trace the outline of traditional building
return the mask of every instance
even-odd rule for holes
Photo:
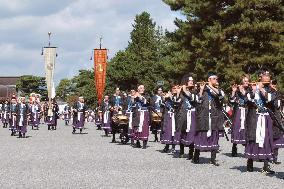
[[[11,97],[13,93],[16,94],[16,84],[18,80],[21,77],[12,76],[8,76],[6,77],[0,77],[0,101],[4,100]]]

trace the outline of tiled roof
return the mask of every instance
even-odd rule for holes
[[[16,85],[17,80],[21,77],[0,77],[0,85]]]

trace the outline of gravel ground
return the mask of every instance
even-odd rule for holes
[[[262,163],[255,163],[255,172],[251,173],[246,173],[246,159],[242,157],[232,158],[230,155],[231,144],[223,138],[220,142],[221,150],[217,157],[222,166],[216,167],[208,164],[210,155],[209,153],[201,153],[201,164],[197,165],[191,163],[189,160],[176,158],[174,154],[166,154],[159,152],[164,148],[160,143],[148,142],[149,147],[145,150],[141,149],[133,148],[128,145],[123,145],[111,143],[111,137],[102,137],[103,132],[96,130],[93,124],[87,123],[83,134],[71,135],[72,129],[70,126],[64,126],[63,121],[59,121],[59,128],[55,131],[48,131],[46,125],[41,125],[38,131],[29,129],[28,134],[29,137],[24,139],[10,136],[8,129],[0,128],[0,141],[2,145],[0,149],[1,158],[0,169],[0,185],[2,189],[5,188],[74,188],[238,188],[242,189],[247,188],[283,188],[284,184],[284,163],[279,165],[272,165],[272,167],[277,173],[272,176],[268,176],[261,173]],[[280,159],[284,160],[284,155],[283,150],[280,150]],[[243,147],[239,147],[239,152],[243,153]]]

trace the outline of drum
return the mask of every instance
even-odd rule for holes
[[[162,113],[161,112],[157,112],[156,114],[156,112],[152,112],[152,122],[159,123],[162,121]]]
[[[117,114],[112,117],[112,121],[117,125],[127,125],[129,121],[129,118],[125,115],[121,114]]]

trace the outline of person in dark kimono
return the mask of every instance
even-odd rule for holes
[[[95,109],[95,125],[97,126],[97,130],[101,130],[102,129],[102,125],[101,114],[102,114],[101,107],[99,104],[100,103],[98,103]]]
[[[64,108],[64,115],[65,125],[68,125],[71,118],[71,105],[70,107],[68,103]]]
[[[152,107],[154,111],[150,114],[150,119],[152,135],[153,133],[155,138],[154,141],[154,142],[158,142],[159,141],[158,136],[159,132],[161,132],[161,127],[162,121],[159,120],[162,120],[162,114],[164,106],[163,101],[164,100],[163,95],[163,91],[162,87],[159,87],[157,90],[157,94],[152,97],[151,100],[151,109]]]
[[[249,93],[247,105],[248,107],[248,111],[246,121],[246,139],[245,156],[247,159],[247,172],[253,172],[253,161],[260,161],[264,162],[263,170],[262,171],[268,174],[272,174],[276,172],[272,171],[269,165],[269,161],[273,161],[273,143],[274,145],[273,136],[273,122],[266,106],[267,104],[271,102],[272,98],[271,99],[272,94],[269,90],[270,77],[269,73],[265,72],[260,72],[260,82],[253,86],[251,92]]]
[[[74,118],[73,116],[74,121],[72,134],[75,134],[77,128],[78,130],[79,128],[81,134],[84,128],[85,120],[85,116],[87,108],[86,103],[85,105],[84,99],[83,97],[79,97],[79,99],[74,105],[73,109],[74,113]]]
[[[109,96],[106,95],[104,98],[103,102],[102,103],[101,109],[102,115],[101,113],[102,127],[103,131],[104,130],[106,138],[111,131],[111,114],[110,112],[111,108],[111,104],[109,100]]]
[[[47,123],[48,122],[47,118],[48,120],[48,108],[49,106],[47,102],[44,102],[42,109],[43,113],[43,117],[44,121],[42,122]]]
[[[166,94],[165,95],[164,101],[165,107],[163,113],[163,121],[161,135],[161,144],[165,144],[165,146],[162,152],[165,153],[166,153],[170,152],[169,146],[172,145],[172,147],[171,151],[173,154],[175,152],[175,148],[174,139],[176,128],[175,114],[177,110],[177,106],[175,106],[175,104],[177,97],[177,85],[173,85],[171,91],[170,91]]]
[[[8,100],[5,100],[4,104],[2,106],[2,116],[1,116],[2,118],[3,128],[7,128],[9,122],[10,112],[10,105]]]
[[[51,109],[48,109],[48,113],[47,120],[48,130],[56,130],[57,128],[57,119],[59,118],[58,114],[59,110],[59,107],[55,99],[53,99],[53,102],[51,104]]]
[[[216,156],[219,149],[219,136],[220,132],[224,132],[223,123],[224,125],[224,116],[222,112],[224,95],[224,92],[218,88],[218,78],[215,72],[208,72],[208,84],[200,84],[199,100],[196,109],[196,133],[194,139],[194,145],[195,149],[194,154],[193,163],[198,164],[199,160],[200,152],[204,152],[208,151],[211,152],[211,158],[210,163],[216,166],[219,166],[219,164],[216,160]]]
[[[19,135],[19,138],[25,138],[26,136],[27,131],[28,119],[30,114],[28,104],[26,104],[25,99],[25,97],[19,97],[19,102],[16,107],[17,117],[17,123]]]
[[[284,148],[284,139],[283,134],[284,136],[284,131],[280,130],[277,126],[278,122],[279,123],[282,124],[282,129],[284,125],[283,118],[284,120],[283,113],[281,112],[283,105],[282,107],[281,97],[282,97],[280,93],[277,88],[277,82],[274,78],[271,82],[270,86],[271,98],[271,102],[267,104],[268,108],[275,114],[275,119],[277,119],[277,124],[276,122],[274,119],[273,124],[273,163],[276,164],[281,164],[280,160],[279,162],[278,159],[278,149],[280,148]]]
[[[116,88],[115,93],[111,98],[110,100],[110,104],[111,108],[110,115],[111,118],[116,115],[117,115],[119,111],[123,111],[123,98],[120,92],[120,89],[118,88]],[[114,143],[116,142],[115,138],[115,134],[119,132],[119,131],[116,126],[114,122],[111,119],[110,125],[111,123],[111,129],[113,137],[112,138],[112,143]]]
[[[10,118],[9,122],[10,124],[11,136],[14,136],[18,130],[16,129],[18,129],[17,126],[17,102],[16,98],[12,98],[11,100],[10,111]]]
[[[135,106],[133,109],[133,120],[134,134],[133,139],[136,140],[136,147],[141,148],[140,140],[144,142],[143,143],[142,149],[146,149],[149,135],[149,113],[148,109],[149,103],[150,98],[146,95],[144,94],[145,90],[144,85],[140,85],[139,87],[138,85],[138,91],[135,96],[134,101],[135,99]]]
[[[246,103],[247,99],[248,90],[249,84],[249,77],[248,75],[244,75],[243,74],[241,83],[239,86],[235,85],[232,86],[232,93],[229,99],[230,104],[232,105],[234,110],[233,117],[233,121],[231,137],[231,141],[233,144],[231,153],[232,157],[237,157],[238,153],[237,152],[237,144],[241,144],[244,145],[246,144],[245,135],[245,122],[247,111]]]
[[[41,107],[38,101],[34,100],[31,105],[30,107],[30,111],[31,115],[30,118],[30,122],[32,126],[32,131],[35,128],[37,128],[37,130],[39,129],[40,119]]]
[[[180,94],[180,100],[178,104],[179,107],[178,107],[176,115],[176,122],[177,130],[181,133],[180,138],[180,151],[179,155],[180,159],[185,157],[184,152],[184,146],[189,147],[189,153],[188,158],[190,161],[193,157],[194,149],[194,143],[196,124],[196,116],[195,109],[197,102],[198,98],[195,85],[194,80],[191,74],[186,74],[183,78],[181,84],[182,82],[182,86]]]
[[[126,103],[124,104],[126,104],[125,111],[126,109],[126,114],[129,120],[128,127],[128,136],[131,140],[131,144],[133,147],[134,143],[133,137],[132,135],[134,130],[133,129],[133,109],[135,105],[135,100],[134,100],[136,92],[135,90],[131,90],[129,94],[126,99]]]

